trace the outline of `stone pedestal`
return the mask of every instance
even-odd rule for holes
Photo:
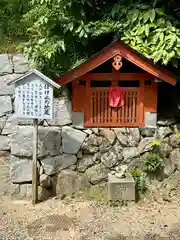
[[[135,201],[135,183],[133,177],[130,175],[132,174],[127,174],[125,178],[120,179],[115,176],[116,175],[108,174],[108,196],[109,200],[114,201],[112,200],[127,201]]]

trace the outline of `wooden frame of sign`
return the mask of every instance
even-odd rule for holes
[[[15,113],[18,118],[33,119],[33,153],[32,176],[32,202],[33,204],[37,203],[38,199],[38,192],[37,165],[38,143],[38,120],[49,119],[53,119],[53,88],[55,87],[59,89],[60,85],[57,84],[49,78],[37,70],[35,69],[30,71],[26,74],[21,77],[10,82],[9,85],[14,84],[15,86]]]

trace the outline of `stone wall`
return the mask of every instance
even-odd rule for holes
[[[54,100],[54,119],[49,121],[39,121],[38,158],[39,186],[39,198],[43,199],[53,194],[72,195],[89,187],[107,181],[107,173],[121,165],[126,164],[129,169],[137,167],[150,150],[153,139],[162,139],[161,150],[163,152],[165,164],[164,172],[164,176],[168,177],[175,171],[180,169],[180,139],[176,133],[180,130],[180,125],[177,119],[159,120],[157,129],[148,128],[98,128],[88,129],[82,128],[78,129],[72,126],[71,103],[68,98],[65,90],[59,98]],[[13,86],[6,86],[9,81],[27,72],[29,68],[27,61],[20,55],[13,56],[1,55],[0,60],[0,150],[1,154],[9,153],[10,157],[10,173],[12,184],[12,196],[22,198],[31,196],[32,166],[32,120],[17,120],[14,113],[13,98]]]

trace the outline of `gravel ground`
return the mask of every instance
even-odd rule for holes
[[[90,201],[84,201],[68,199],[61,201],[55,198],[38,204],[34,207],[27,201],[10,201],[7,196],[0,199],[0,240],[11,239],[23,240],[24,239],[42,239],[79,240],[105,240],[138,239],[160,239],[173,239],[177,240],[180,239],[180,202],[174,199],[172,202],[159,202],[145,199],[145,200],[137,204],[132,204],[128,206],[118,207],[109,207],[107,204],[97,203]]]

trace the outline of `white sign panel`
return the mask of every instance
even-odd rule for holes
[[[40,79],[36,78],[31,81],[22,81],[16,84],[15,89],[15,110],[17,117],[21,118],[42,119],[52,119],[53,111],[53,87],[46,82]]]

